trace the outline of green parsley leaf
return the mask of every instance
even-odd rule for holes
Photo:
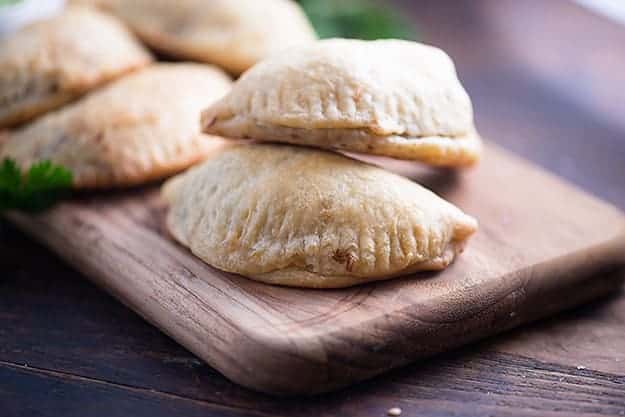
[[[32,165],[24,175],[17,164],[12,159],[5,159],[0,165],[0,210],[6,210],[39,211],[49,207],[62,198],[68,195],[71,190],[73,176],[71,172],[61,166],[55,165],[49,161],[42,161]]]
[[[318,34],[322,38],[338,37],[349,38],[355,38],[369,40],[386,38],[415,39],[416,35],[410,23],[395,9],[388,5],[384,6],[369,0],[300,0],[300,3],[309,17]]]
[[[0,0],[0,7],[5,6],[13,5],[18,3],[22,0]]]

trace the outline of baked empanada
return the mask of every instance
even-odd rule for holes
[[[376,167],[331,152],[296,146],[252,144],[230,147],[198,166],[167,182],[163,188],[163,195],[170,205],[167,224],[172,235],[201,259],[217,268],[268,283],[292,286],[321,288],[344,287],[421,271],[443,269],[461,252],[467,239],[477,228],[476,221],[451,204],[410,180]]]
[[[230,89],[231,79],[218,68],[199,64],[157,64],[133,73],[61,109],[46,115],[21,129],[4,133],[0,138],[0,160],[7,157],[12,158],[25,168],[39,160],[48,159],[71,170],[74,176],[74,187],[86,188],[130,186],[167,176],[183,169],[200,160],[221,144],[221,140],[200,134],[198,120],[206,94],[216,100]]]
[[[126,73],[149,64],[151,60],[149,53],[136,41],[133,35],[114,18],[88,8],[71,7],[60,16],[35,23],[5,38],[0,39],[0,127],[6,127],[27,121],[42,113],[59,107],[89,90]]]
[[[114,14],[126,22],[144,42],[153,48],[172,56],[216,64],[235,74],[241,73],[269,54],[295,44],[315,41],[316,35],[305,15],[297,3],[291,0],[99,0],[100,6]]]
[[[237,138],[284,142],[382,155],[403,159],[419,160],[433,165],[448,166],[468,165],[478,161],[481,151],[481,142],[474,126],[471,100],[458,80],[452,60],[440,49],[414,42],[394,40],[369,41],[332,39],[292,48],[265,60],[246,73],[235,83],[231,92],[204,112],[202,123],[205,132]]]

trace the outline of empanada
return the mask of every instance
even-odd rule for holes
[[[237,138],[284,142],[382,155],[403,159],[419,160],[433,165],[448,166],[468,165],[478,161],[481,151],[481,141],[474,127],[471,100],[458,80],[452,60],[440,49],[414,42],[394,40],[369,41],[334,39],[291,48],[261,62],[241,77],[228,95],[204,112],[202,124],[205,132]]]
[[[218,68],[200,64],[156,64],[129,75],[59,110],[45,115],[26,127],[0,135],[0,160],[7,157],[15,159],[24,169],[39,160],[48,159],[71,170],[74,176],[74,185],[78,188],[90,188],[133,185],[164,177],[179,171],[202,159],[217,146],[221,146],[221,140],[200,134],[198,122],[200,111],[206,96],[217,99],[229,90],[232,80]]]
[[[309,42],[316,40],[316,35],[305,15],[297,3],[291,0],[99,0],[100,6],[124,20],[137,34],[141,39],[154,49],[179,58],[196,60],[216,64],[234,73],[241,73],[269,54],[295,44]]]
[[[202,260],[222,270],[240,274],[263,282],[291,286],[322,288],[344,287],[421,271],[443,269],[461,252],[467,239],[477,228],[476,220],[416,183],[380,168],[333,153],[311,148],[282,145],[251,144],[230,147],[198,166],[167,182],[163,188],[163,194],[170,206],[166,223],[172,235]]]
[[[97,86],[150,63],[152,58],[128,30],[114,18],[88,8],[72,7],[59,16],[30,25],[16,33],[0,40],[0,127],[6,127],[27,121],[42,113],[57,108]]]

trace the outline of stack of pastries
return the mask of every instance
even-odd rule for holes
[[[198,0],[74,0],[63,15],[30,26],[0,42],[0,128],[0,159],[11,158],[25,168],[39,160],[50,160],[72,170],[76,189],[107,189],[148,183],[194,167],[164,183],[162,195],[169,205],[166,223],[174,238],[211,266],[271,284],[316,288],[337,288],[404,275],[418,271],[444,269],[458,256],[477,227],[476,220],[415,182],[339,153],[343,151],[379,155],[452,168],[474,165],[480,159],[481,141],[474,126],[471,100],[460,83],[451,59],[438,48],[407,41],[318,40],[300,8],[291,0],[221,0],[208,3]],[[160,54],[198,62],[157,63],[140,41]],[[261,2],[263,19],[256,19]],[[229,74],[242,76],[233,83]]]

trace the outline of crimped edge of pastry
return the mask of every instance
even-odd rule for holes
[[[13,127],[32,119],[41,114],[45,113],[50,110],[55,109],[73,100],[79,96],[79,93],[73,92],[58,92],[58,93],[42,95],[31,95],[9,103],[0,113],[0,127]]]
[[[342,288],[358,285],[371,282],[387,280],[419,272],[436,271],[442,270],[449,266],[463,251],[466,244],[466,239],[461,241],[451,241],[440,255],[433,259],[423,262],[414,264],[391,275],[362,277],[346,275],[323,275],[310,272],[294,267],[282,269],[262,274],[245,275],[250,278],[261,282],[269,284],[303,288],[325,289]]]
[[[79,174],[74,176],[74,181],[72,185],[74,189],[89,190],[132,187],[164,179],[181,172],[193,165],[199,163],[211,153],[213,147],[208,146],[204,147],[196,147],[194,152],[189,152],[188,154],[180,155],[177,159],[167,162],[168,161],[152,162],[154,164],[147,169],[139,160],[132,163],[121,163],[108,172],[102,172],[97,167],[87,172],[84,171]],[[203,138],[200,140],[207,140],[207,138]]]
[[[9,101],[0,112],[0,127],[7,128],[16,126],[64,105],[79,98],[91,90],[146,66],[152,62],[152,57],[146,54],[146,58],[126,67],[122,70],[112,71],[102,74],[96,79],[86,79],[71,85],[61,85],[53,92],[34,94],[22,96],[17,100]],[[51,79],[49,85],[54,85],[56,80]]]
[[[265,124],[242,117],[235,117],[219,120],[211,108],[202,114],[202,128],[205,133],[240,139],[253,139],[286,143],[392,157],[397,159],[418,160],[436,166],[446,167],[471,166],[479,161],[482,151],[482,140],[474,129],[460,136],[429,136],[415,137],[399,135],[378,135],[370,128],[300,128]]]
[[[477,225],[466,226],[466,236],[451,240],[440,255],[434,258],[426,261],[413,264],[403,269],[390,274],[365,276],[347,275],[325,275],[307,271],[301,267],[293,266],[259,274],[250,274],[225,269],[219,265],[215,265],[198,255],[194,254],[211,266],[223,271],[244,276],[253,280],[268,284],[302,288],[324,289],[343,288],[378,281],[383,281],[419,272],[438,271],[445,269],[463,252],[469,237],[475,232]],[[181,181],[181,178],[175,178],[165,184],[162,192],[165,200],[169,201]],[[175,228],[171,223],[167,215],[166,227],[171,236],[193,253],[185,238],[177,233]]]
[[[469,216],[455,227],[453,236],[441,252],[435,257],[426,261],[418,262],[391,273],[376,274],[367,276],[349,275],[326,275],[308,271],[301,266],[295,265],[272,271],[258,274],[229,270],[222,265],[216,265],[209,260],[194,252],[190,246],[188,240],[172,222],[171,216],[167,215],[165,221],[166,229],[173,238],[193,254],[212,267],[230,273],[237,274],[261,282],[268,284],[302,288],[330,289],[335,288],[344,288],[376,281],[383,281],[419,272],[438,271],[445,269],[462,253],[469,239],[478,229],[478,221]],[[161,189],[161,195],[164,201],[171,205],[184,182],[184,174],[168,180]],[[348,258],[336,260],[344,263],[349,262]]]
[[[109,155],[110,165],[95,164],[84,168],[79,172],[75,172],[70,166],[66,166],[73,174],[72,188],[78,190],[91,190],[132,187],[167,178],[183,171],[191,166],[200,162],[215,152],[219,147],[224,145],[224,139],[207,135],[200,134],[194,141],[192,148],[187,152],[182,152],[174,158],[167,160],[161,160],[154,158],[129,160],[120,155]],[[5,142],[10,140],[11,130],[0,130],[0,155]],[[28,169],[28,166],[22,166],[22,169]],[[50,158],[51,162],[55,162],[54,158]]]

